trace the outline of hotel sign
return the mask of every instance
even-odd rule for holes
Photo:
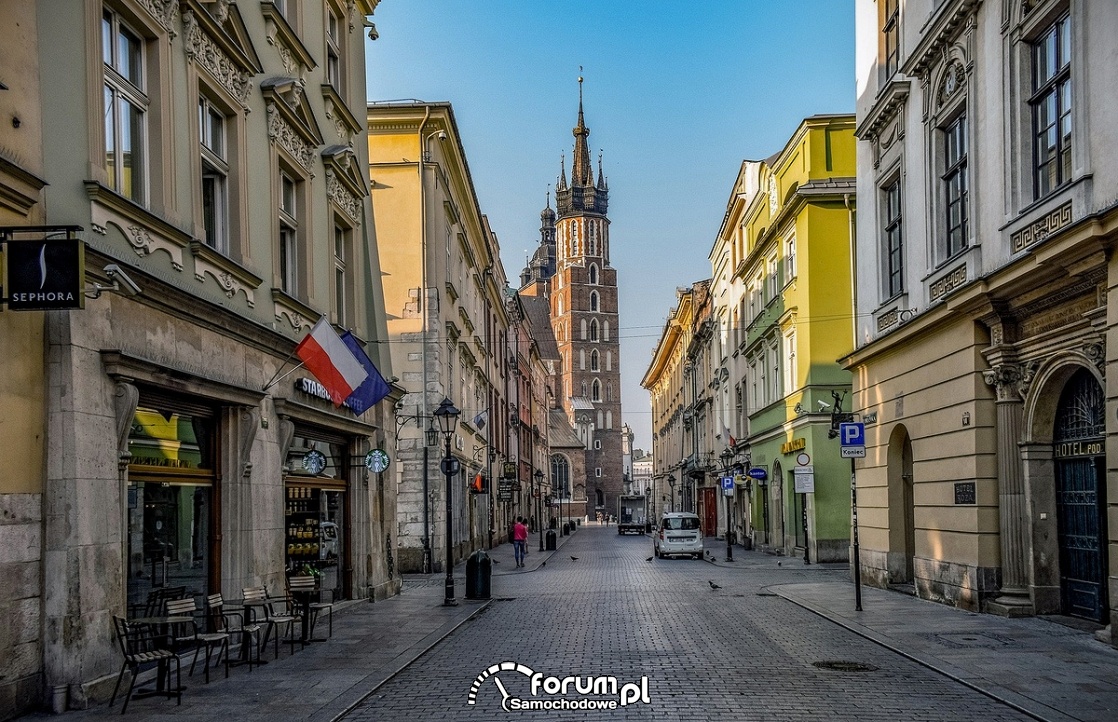
[[[1068,458],[1100,456],[1104,454],[1104,441],[1101,439],[1086,441],[1075,441],[1063,442],[1055,444],[1054,455],[1057,458]]]
[[[5,259],[6,281],[4,288],[8,310],[16,311],[84,309],[84,243],[79,239],[45,239],[10,241],[6,243]]]

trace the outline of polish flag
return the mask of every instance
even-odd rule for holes
[[[323,316],[295,349],[295,353],[307,368],[327,390],[335,406],[340,406],[347,397],[367,379],[369,373],[333,329]]]

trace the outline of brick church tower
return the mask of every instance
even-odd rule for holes
[[[592,520],[597,512],[617,515],[617,500],[623,489],[623,473],[617,275],[609,260],[608,188],[599,155],[596,181],[587,142],[590,131],[585,125],[580,77],[578,118],[573,133],[575,139],[571,174],[569,184],[564,162],[557,182],[555,212],[548,206],[541,214],[541,243],[522,278],[523,283],[540,282],[550,295],[551,323],[562,361],[557,393],[571,426],[586,444],[586,479],[571,479],[574,488],[585,484],[586,513]]]

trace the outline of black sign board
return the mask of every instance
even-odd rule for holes
[[[505,462],[503,465],[503,477],[510,479],[516,478],[517,474],[517,464],[514,462]]]
[[[954,503],[957,505],[972,505],[977,503],[976,494],[976,482],[960,482],[954,484]]]
[[[84,243],[78,238],[10,241],[6,243],[5,262],[7,281],[5,287],[8,310],[41,310],[84,309]]]

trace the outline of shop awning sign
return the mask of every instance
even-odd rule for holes
[[[10,241],[5,244],[5,259],[6,279],[4,285],[4,294],[8,309],[15,311],[84,309],[84,242],[76,238],[43,239]]]

